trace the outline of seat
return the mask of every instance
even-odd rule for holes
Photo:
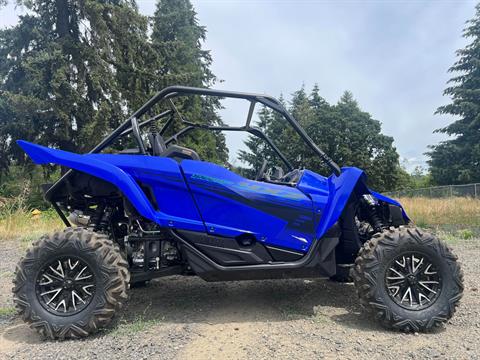
[[[148,138],[150,143],[152,147],[152,154],[155,156],[162,156],[162,154],[167,148],[167,147],[163,138],[158,132],[156,132],[148,134]]]
[[[199,156],[194,150],[184,147],[177,145],[171,145],[167,146],[162,136],[157,132],[148,134],[149,141],[152,147],[152,154],[155,156],[167,157],[172,158],[178,162],[186,159],[195,160],[200,160]]]
[[[186,159],[195,160],[200,160],[200,158],[198,154],[193,150],[188,148],[176,145],[170,145],[160,156],[172,158],[178,162],[182,162],[181,161]]]

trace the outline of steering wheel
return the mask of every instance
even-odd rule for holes
[[[139,149],[141,154],[144,155],[146,154],[145,146],[140,134],[140,132],[137,119],[134,116],[131,120],[131,122],[132,132],[135,139],[138,144]]]
[[[258,181],[262,179],[263,177],[268,164],[268,162],[265,158],[255,178],[256,181]]]

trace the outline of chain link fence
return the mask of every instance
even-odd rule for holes
[[[416,189],[408,189],[391,192],[387,193],[387,197],[388,196],[396,198],[401,197],[420,197],[435,198],[458,197],[469,197],[476,198],[480,199],[480,183],[475,183],[473,184],[440,186]]]

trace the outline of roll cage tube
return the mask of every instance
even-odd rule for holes
[[[261,130],[250,126],[252,116],[255,103],[260,103],[273,110],[281,114],[290,124],[299,135],[307,144],[332,170],[338,176],[341,172],[340,167],[326,154],[318,147],[299,124],[288,112],[278,100],[267,95],[237,92],[200,88],[181,86],[170,86],[161,90],[136,111],[123,123],[88,153],[98,153],[113,143],[119,137],[134,131],[136,121],[144,115],[160,102],[182,96],[194,95],[242,99],[247,100],[251,102],[245,127],[233,127],[223,126],[213,127],[207,126],[207,129],[216,130],[247,131],[264,139],[275,151],[290,169],[292,167],[283,155]],[[45,192],[45,199],[51,201],[54,190],[71,175],[72,170],[69,170]],[[174,112],[178,113],[178,111],[174,106],[173,110],[169,110],[155,116],[138,124],[138,127],[142,127],[150,123],[163,117],[169,116],[173,117]],[[200,124],[186,122],[180,114],[181,121],[193,128],[201,128]],[[162,129],[163,133],[166,128],[173,120],[169,119]],[[177,136],[181,135],[181,131],[175,135]]]
[[[131,119],[131,124],[132,124],[131,128],[132,128],[133,135],[138,145],[140,152],[140,154],[145,155],[147,154],[145,148],[145,146],[141,137],[140,130],[137,119],[135,117]]]
[[[204,129],[218,131],[244,131],[249,133],[260,138],[266,142],[274,151],[284,163],[287,167],[290,172],[294,169],[290,162],[286,158],[277,146],[272,142],[270,138],[263,133],[260,129],[253,127],[248,128],[246,127],[235,127],[211,126],[191,123],[185,121],[185,123],[189,125],[167,139],[165,140],[165,144],[167,145],[173,142],[178,142],[178,138],[185,135],[190,132],[196,129]]]

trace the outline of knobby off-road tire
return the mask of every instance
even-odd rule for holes
[[[374,235],[361,249],[351,272],[357,293],[361,303],[368,311],[373,312],[376,318],[386,327],[408,332],[427,331],[440,326],[452,317],[463,293],[463,274],[456,257],[447,245],[433,235],[413,227],[400,226]],[[421,287],[411,275],[405,276],[408,280],[407,285],[416,288],[415,292],[408,293],[408,288],[395,297],[397,290],[394,286],[388,288],[387,283],[402,282],[400,274],[403,265],[407,272],[411,270],[411,263],[418,267],[416,273],[432,281],[424,281]],[[419,289],[424,295],[420,301],[410,296],[415,293],[419,299]],[[431,262],[430,267],[424,265]],[[390,269],[397,269],[397,273]],[[428,288],[436,292],[431,292]]]
[[[130,276],[127,263],[122,256],[118,247],[105,235],[96,233],[83,228],[66,228],[65,230],[46,235],[34,242],[17,265],[13,284],[14,302],[24,321],[46,338],[61,339],[85,337],[110,323],[115,313],[123,304],[127,298],[127,292]],[[42,298],[42,291],[39,287],[51,286],[55,287],[62,282],[67,285],[80,287],[73,299],[73,308],[71,313],[67,313],[67,305],[72,309],[72,300],[68,298],[68,291],[64,290],[58,295],[55,289]],[[46,299],[59,295],[47,305]],[[58,305],[62,297],[66,299],[66,303]],[[48,285],[52,277],[55,281],[54,285]],[[53,309],[56,303],[58,310]],[[87,292],[81,290],[82,285]]]

